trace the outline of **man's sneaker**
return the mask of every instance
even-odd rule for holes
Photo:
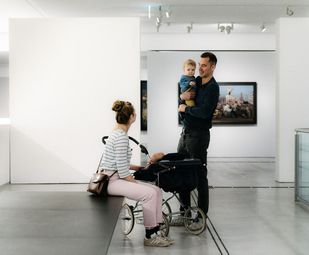
[[[169,225],[172,226],[184,226],[184,220],[183,216],[176,216],[178,217],[173,217]]]
[[[166,247],[170,245],[168,241],[161,237],[157,235],[152,236],[154,237],[147,239],[149,238],[144,238],[144,246],[163,247]]]
[[[204,227],[202,221],[200,220],[196,222],[193,222],[193,223],[189,225],[189,229],[193,231],[198,230],[200,230]]]

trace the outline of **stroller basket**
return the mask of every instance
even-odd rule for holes
[[[190,191],[194,190],[197,186],[198,182],[198,171],[201,169],[202,165],[199,159],[186,159],[182,160],[162,160],[156,163],[150,165],[146,168],[142,170],[137,171],[134,173],[135,179],[139,180],[150,181],[156,181],[156,185],[163,189],[166,192],[181,192]]]

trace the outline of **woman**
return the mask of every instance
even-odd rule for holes
[[[116,112],[116,125],[106,142],[105,150],[101,166],[104,170],[106,174],[111,175],[116,171],[116,172],[110,179],[108,187],[108,194],[113,195],[124,196],[132,200],[138,201],[142,202],[144,222],[146,233],[144,240],[144,245],[149,246],[166,247],[174,242],[170,239],[159,235],[160,223],[162,223],[162,194],[161,189],[154,185],[144,182],[136,181],[128,169],[139,170],[141,166],[130,165],[130,161],[132,154],[127,133],[131,126],[136,121],[136,114],[133,105],[129,102],[127,102],[116,100],[111,109]]]

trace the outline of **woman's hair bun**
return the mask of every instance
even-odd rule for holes
[[[125,104],[125,102],[123,101],[118,100],[116,101],[115,101],[112,107],[112,110],[116,112],[121,112]]]

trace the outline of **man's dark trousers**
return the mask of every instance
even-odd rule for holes
[[[199,169],[198,174],[198,184],[197,188],[198,194],[198,207],[202,209],[206,216],[208,212],[209,202],[209,195],[207,173],[207,151],[209,144],[210,138],[210,134],[209,130],[189,129],[184,128],[181,134],[177,149],[178,153],[184,154],[188,158],[193,158],[200,159],[203,166]],[[190,192],[183,192],[179,194],[180,198],[183,204],[186,206],[190,205]]]

